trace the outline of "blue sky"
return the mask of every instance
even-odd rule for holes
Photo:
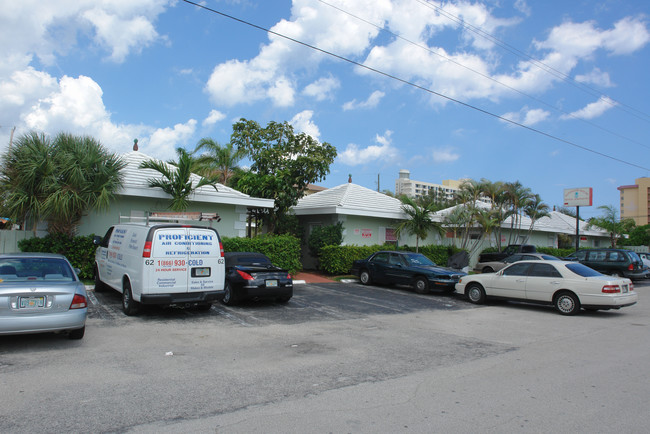
[[[443,180],[466,178],[522,182],[551,206],[561,205],[564,188],[594,187],[594,208],[581,208],[582,217],[600,216],[599,205],[619,205],[618,186],[632,184],[637,177],[650,176],[650,1],[533,1],[437,2],[422,0],[296,0],[290,1],[206,0],[202,5],[309,44],[403,80],[396,80],[181,1],[144,0],[136,2],[102,0],[5,2],[0,11],[0,149],[6,149],[13,126],[17,136],[34,129],[52,135],[61,131],[92,135],[114,152],[128,152],[137,137],[141,152],[166,160],[174,157],[174,147],[183,146],[191,150],[202,136],[227,144],[233,122],[242,117],[263,123],[289,121],[294,127],[336,147],[339,154],[326,179],[318,184],[331,188],[347,181],[349,173],[356,183],[372,189],[393,189],[400,169],[410,169],[412,179],[438,183]],[[528,128],[506,122],[494,116],[509,119]],[[461,101],[465,106],[435,94]]]

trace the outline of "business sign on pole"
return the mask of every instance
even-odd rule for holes
[[[590,187],[583,187],[585,188],[580,188],[564,189],[564,206],[592,206],[593,200],[593,189]]]

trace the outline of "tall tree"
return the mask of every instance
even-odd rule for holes
[[[194,172],[207,178],[216,179],[219,183],[229,186],[229,182],[237,172],[241,170],[237,164],[245,157],[245,151],[242,149],[236,149],[231,142],[221,147],[217,142],[210,138],[201,138],[192,154],[198,154]]]
[[[140,164],[140,168],[155,170],[163,176],[160,178],[149,178],[148,185],[155,188],[160,188],[172,197],[171,203],[169,208],[174,211],[184,212],[189,206],[189,197],[199,188],[206,185],[214,185],[217,181],[213,178],[209,178],[201,177],[195,185],[191,178],[192,172],[192,168],[195,163],[190,153],[182,148],[177,148],[176,151],[178,157],[177,161],[170,160],[166,163],[159,160],[151,160],[145,161]]]
[[[115,154],[110,153],[96,140],[91,137],[61,133],[52,141],[45,135],[31,132],[16,139],[14,146],[3,156],[2,173],[2,195],[4,211],[15,221],[24,222],[27,216],[34,224],[34,231],[39,220],[48,220],[48,232],[72,235],[83,215],[89,210],[99,210],[107,208],[122,184],[120,171],[125,165]]]
[[[531,223],[528,232],[527,238],[530,238],[532,232],[536,221],[543,217],[550,217],[549,206],[543,202],[539,194],[534,194],[525,206],[524,211],[525,215],[531,219]]]
[[[432,219],[432,214],[434,211],[434,203],[423,207],[418,205],[415,200],[405,196],[401,197],[402,204],[401,209],[407,214],[408,218],[398,224],[395,228],[397,238],[404,232],[416,236],[416,252],[419,252],[419,239],[426,239],[430,231],[434,231],[440,235],[444,234],[442,225]]]
[[[236,147],[246,153],[252,162],[250,170],[242,174],[237,184],[239,191],[258,197],[274,199],[275,207],[268,212],[266,220],[269,232],[274,232],[277,223],[303,195],[308,184],[320,181],[329,173],[329,168],[336,156],[336,148],[328,143],[321,143],[305,133],[295,134],[291,125],[287,123],[270,122],[265,128],[254,121],[242,119],[234,124],[230,142]]]
[[[2,197],[2,211],[4,216],[8,217],[15,223],[22,225],[30,221],[35,235],[37,226],[43,215],[43,204],[48,194],[48,181],[56,171],[51,157],[53,146],[49,137],[32,131],[17,138],[12,146],[2,157],[2,166],[0,178]]]
[[[603,211],[602,216],[589,219],[586,227],[589,228],[594,226],[602,228],[609,232],[610,237],[611,247],[616,247],[618,238],[623,234],[628,232],[634,228],[635,224],[634,220],[630,219],[619,220],[618,216],[618,212],[614,206],[608,205],[602,205],[597,208]]]
[[[72,234],[76,228],[85,212],[89,209],[98,210],[105,210],[113,200],[117,191],[122,187],[122,179],[120,173],[125,164],[117,155],[109,152],[95,139],[89,136],[77,136],[65,133],[61,133],[55,136],[53,158],[54,164],[57,168],[57,174],[49,180],[49,194],[43,205],[49,217],[50,232],[56,232]]]
[[[519,181],[504,183],[504,192],[507,198],[507,202],[511,209],[511,230],[509,243],[513,243],[512,236],[518,237],[518,233],[521,228],[521,213],[522,211],[530,200],[532,194],[530,189],[523,186]]]

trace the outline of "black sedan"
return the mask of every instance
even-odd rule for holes
[[[261,253],[251,252],[225,252],[226,273],[225,278],[225,293],[222,302],[227,305],[234,305],[245,299],[274,299],[283,303],[289,302],[293,295],[293,281],[288,271],[273,265],[270,259]]]
[[[419,253],[392,251],[381,251],[373,254],[366,259],[354,261],[351,273],[359,277],[362,284],[367,285],[373,282],[381,284],[400,284],[413,286],[416,292],[422,294],[427,293],[432,289],[436,289],[442,292],[453,292],[456,284],[465,273],[444,267],[438,266],[424,255]]]

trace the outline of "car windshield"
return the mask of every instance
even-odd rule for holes
[[[566,268],[578,275],[582,277],[593,277],[602,275],[602,274],[591,268],[579,263],[566,264]]]
[[[405,255],[405,256],[409,265],[414,266],[434,266],[437,265],[428,258],[422,254],[413,253]]]
[[[58,281],[74,281],[75,277],[74,273],[66,261],[58,258],[29,258],[6,258],[0,259],[0,284],[18,281],[33,281],[37,280]]]

